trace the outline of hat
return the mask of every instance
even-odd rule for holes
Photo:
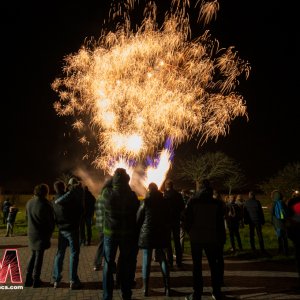
[[[127,174],[125,169],[123,168],[117,168],[114,173],[113,178],[113,185],[126,184],[128,184],[130,179],[129,175]]]
[[[68,185],[75,185],[79,184],[78,180],[74,177],[70,178],[70,179],[68,183]]]

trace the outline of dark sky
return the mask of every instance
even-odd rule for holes
[[[108,12],[107,4],[111,1],[82,1],[78,2],[70,1],[42,1],[8,1],[1,3],[2,16],[1,21],[2,68],[1,85],[1,128],[0,184],[5,190],[18,191],[31,191],[35,184],[45,182],[52,185],[54,179],[81,163],[82,149],[65,118],[58,117],[53,108],[53,104],[57,97],[50,85],[56,77],[60,76],[64,56],[77,51],[83,43],[86,37],[99,36],[102,23]],[[300,124],[298,91],[299,71],[299,37],[296,10],[284,1],[272,0],[222,0],[220,4],[220,10],[216,21],[209,27],[212,33],[219,41],[221,47],[235,46],[241,58],[249,61],[252,69],[248,80],[242,79],[237,91],[244,96],[248,108],[249,122],[244,118],[237,118],[231,125],[229,135],[219,138],[218,142],[211,141],[204,145],[203,151],[222,151],[236,159],[240,164],[251,182],[257,183],[273,175],[288,163],[300,161],[300,152],[296,145],[299,138]],[[188,143],[180,146],[176,155],[187,155],[195,150],[195,145]]]

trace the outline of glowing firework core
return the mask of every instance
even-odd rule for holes
[[[60,100],[54,104],[58,115],[73,115],[77,117],[74,127],[79,130],[90,128],[98,143],[98,155],[94,162],[97,167],[110,171],[110,162],[121,157],[125,160],[134,159],[139,160],[151,155],[161,148],[165,140],[170,137],[175,146],[197,135],[200,142],[226,134],[230,123],[235,117],[246,115],[246,108],[242,96],[233,91],[238,83],[237,78],[244,73],[248,75],[250,65],[238,58],[233,48],[219,50],[217,41],[211,38],[208,31],[192,42],[188,37],[189,28],[188,17],[184,12],[189,1],[173,0],[170,12],[166,16],[163,26],[159,27],[156,22],[156,7],[154,1],[149,0],[142,25],[134,32],[130,27],[129,13],[125,17],[124,24],[119,24],[116,30],[103,33],[97,42],[90,41],[77,52],[66,57],[64,69],[66,76],[55,80],[52,85],[53,89],[59,93]],[[219,7],[217,1],[204,2],[198,18],[207,24]],[[124,6],[128,9],[133,8],[136,1],[126,0]],[[118,4],[115,8],[114,16],[121,14]],[[85,135],[80,141],[88,142]]]

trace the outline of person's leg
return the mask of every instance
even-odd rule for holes
[[[41,282],[40,278],[42,266],[43,262],[44,250],[38,250],[34,252],[36,252],[34,265],[33,276],[33,286],[34,288],[39,287],[41,286]]]
[[[149,281],[151,268],[151,261],[153,249],[143,249],[142,271],[143,282],[144,292],[144,296],[148,296],[149,285]],[[156,248],[155,250],[158,260],[160,259],[158,250]]]
[[[166,255],[163,249],[157,249],[159,252],[160,261],[159,261],[161,269],[161,270],[163,277],[165,290],[165,294],[166,296],[170,296],[170,274],[168,265],[166,257]]]
[[[82,217],[80,224],[80,245],[85,245],[86,240],[85,229],[85,217]]]
[[[264,242],[262,232],[262,226],[260,225],[256,225],[256,227],[255,225],[256,231],[258,238],[261,251],[265,251]]]
[[[173,268],[173,260],[174,262],[173,255],[173,249],[172,245],[173,235],[173,228],[172,226],[170,233],[170,240],[169,238],[170,242],[169,245],[166,249],[167,260],[169,264],[170,268]],[[159,259],[158,260],[159,262]]]
[[[221,287],[223,284],[224,286],[224,245],[222,244],[223,245],[218,245],[217,252],[217,269],[219,273],[219,278]]]
[[[238,221],[235,225],[234,230],[234,234],[236,238],[239,249],[240,250],[244,249],[243,248],[240,235],[239,227],[239,223]]]
[[[31,255],[28,261],[27,266],[26,272],[26,276],[24,284],[25,287],[29,287],[32,286],[33,282],[33,272],[35,260],[35,254],[36,254],[35,250],[31,250]]]
[[[180,227],[180,242],[182,254],[184,253],[184,243],[185,235],[185,231],[183,227]]]
[[[87,245],[91,245],[92,233],[92,217],[87,217],[86,219],[86,223],[87,239]]]
[[[193,284],[194,298],[197,299],[201,299],[201,297],[203,290],[203,286],[202,265],[202,254],[203,248],[201,244],[191,242],[191,251],[193,263],[193,272],[192,270],[193,276]]]
[[[179,267],[181,267],[182,263],[182,252],[180,240],[180,225],[179,223],[174,226],[173,235],[174,245],[176,257],[176,265]]]
[[[113,297],[114,280],[113,275],[116,271],[116,267],[115,260],[117,252],[118,247],[118,243],[109,237],[104,236],[103,253],[104,262],[103,271],[103,284],[102,282],[103,290],[103,300],[111,300]]]
[[[234,235],[234,229],[231,223],[228,227],[230,240],[231,248],[232,251],[235,251],[236,250],[235,246]]]
[[[55,286],[60,282],[62,277],[61,275],[63,267],[63,265],[66,249],[68,245],[68,241],[65,237],[61,231],[59,231],[58,240],[58,245],[57,250],[54,261],[53,276],[53,278]]]
[[[76,284],[78,283],[79,285],[80,281],[78,275],[78,269],[79,259],[80,249],[79,232],[76,230],[68,232],[65,236],[68,240],[70,249],[70,264],[69,275],[70,283]]]
[[[218,245],[211,245],[213,246],[208,246],[204,248],[206,254],[210,269],[211,275],[211,282],[213,291],[213,295],[216,297],[220,297],[221,295],[221,283],[220,285],[221,280],[219,276],[220,276],[220,270],[218,270],[217,257],[218,259]]]
[[[125,299],[131,299],[132,293],[132,284],[134,279],[135,273],[136,259],[137,253],[136,249],[137,245],[136,244],[136,240],[127,240],[120,243],[119,267],[120,281],[120,286],[122,294],[122,298]]]
[[[254,235],[255,231],[254,232],[255,228],[254,224],[250,223],[249,224],[249,231],[250,245],[252,250],[254,251],[256,250],[255,243]]]
[[[99,232],[99,242],[97,247],[95,256],[94,261],[94,270],[99,270],[102,264],[103,254],[103,238],[104,236],[102,232]]]

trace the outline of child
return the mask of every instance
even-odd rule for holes
[[[17,213],[18,213],[18,208],[14,205],[12,205],[9,209],[9,211],[7,219],[7,228],[6,237],[14,235],[13,234],[13,229]]]

